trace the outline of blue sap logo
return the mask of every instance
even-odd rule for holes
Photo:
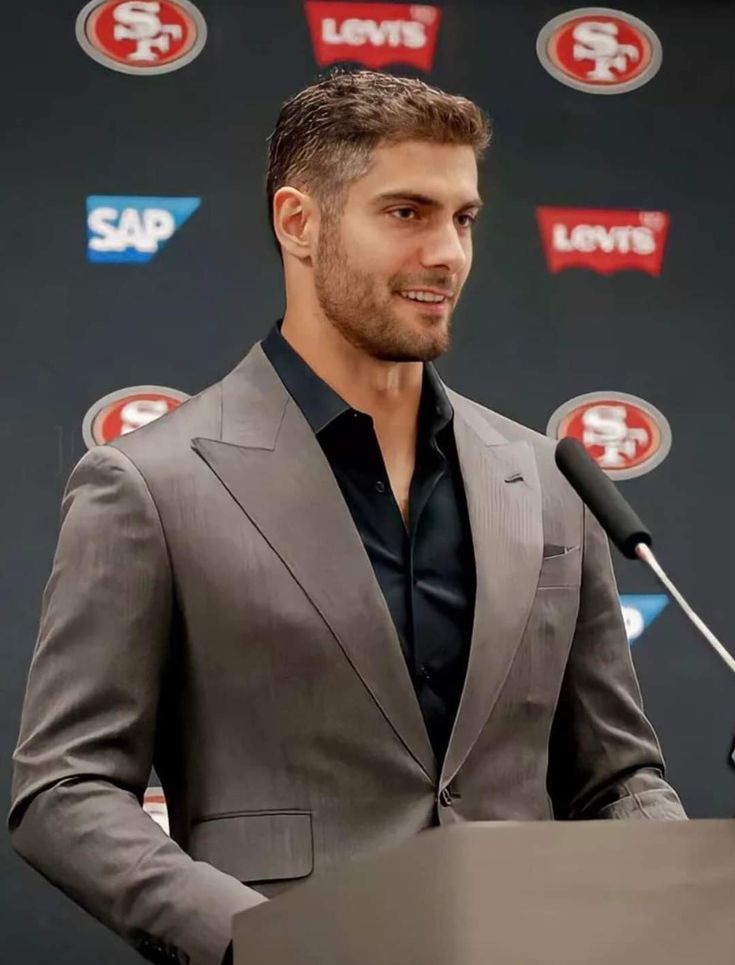
[[[87,201],[87,258],[93,262],[148,262],[197,209],[202,201],[198,198],[101,196],[88,196]]]
[[[669,602],[669,597],[665,594],[629,594],[620,596],[620,600],[627,634],[629,642],[633,644],[643,633],[653,621],[663,610]]]

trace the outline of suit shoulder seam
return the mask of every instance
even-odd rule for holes
[[[99,447],[99,450],[104,450],[113,451],[123,458],[133,469],[141,481],[146,494],[155,513],[163,542],[165,548],[170,570],[173,570],[170,548],[158,505],[151,491],[147,480],[144,474],[138,465],[129,454],[116,446],[108,444],[104,444]]]

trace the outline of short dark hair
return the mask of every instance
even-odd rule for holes
[[[313,195],[322,209],[335,216],[342,208],[349,186],[368,172],[373,150],[379,145],[415,140],[472,146],[477,160],[481,160],[492,136],[490,119],[480,107],[465,97],[449,94],[418,79],[400,77],[368,70],[346,70],[337,68],[316,83],[300,91],[283,104],[269,142],[266,184],[269,223],[278,252],[282,256],[273,221],[273,196],[283,185],[292,185]]]

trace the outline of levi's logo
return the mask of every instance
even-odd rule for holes
[[[637,269],[658,277],[661,273],[664,249],[670,221],[668,214],[661,212],[545,207],[537,207],[536,212],[549,270],[554,273],[573,267],[584,267],[605,275],[624,269]]]
[[[318,0],[306,0],[304,5],[318,67],[323,67],[339,62],[357,62],[370,69],[379,69],[390,64],[410,65],[424,71],[430,70],[433,62],[441,11],[435,6],[385,3],[322,2]]]

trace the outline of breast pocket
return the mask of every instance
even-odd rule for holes
[[[207,817],[194,824],[190,835],[188,853],[196,860],[202,860],[243,882],[269,881],[303,878],[312,873],[313,865],[312,814],[307,811],[253,811],[232,813]]]
[[[579,587],[581,578],[581,546],[560,546],[546,545],[544,547],[542,563],[538,583],[538,587]]]

